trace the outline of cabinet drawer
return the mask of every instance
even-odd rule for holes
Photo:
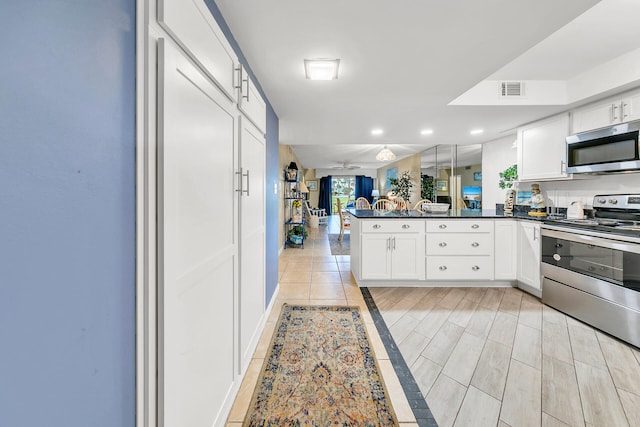
[[[421,220],[384,220],[380,221],[371,220],[362,221],[362,233],[400,233],[404,232],[413,233],[423,233],[425,229],[425,223]]]
[[[462,232],[466,233],[473,232],[493,232],[493,221],[489,220],[427,220],[426,223],[426,230],[430,233]]]
[[[490,233],[429,233],[426,238],[426,255],[492,255],[493,251],[493,235]]]
[[[487,256],[461,256],[457,257],[447,256],[431,256],[426,259],[426,276],[427,280],[491,280],[493,277],[493,257]]]

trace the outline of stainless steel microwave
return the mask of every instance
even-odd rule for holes
[[[567,158],[567,173],[607,173],[640,170],[640,150],[639,143],[640,121],[634,121],[596,130],[580,133],[566,138]]]

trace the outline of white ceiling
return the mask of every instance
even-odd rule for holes
[[[519,125],[565,110],[570,106],[452,106],[448,104],[480,82],[489,79],[519,79],[556,80],[568,79],[588,69],[640,47],[640,0],[484,0],[404,0],[400,2],[391,0],[215,0],[280,120],[280,143],[291,145],[304,168],[329,168],[348,162],[365,167],[381,167],[375,156],[385,143],[401,158],[437,144],[474,144],[493,140],[506,135]],[[303,62],[305,58],[341,58],[340,78],[333,81],[311,81],[304,78]],[[383,136],[372,136],[370,132],[373,127],[384,128]],[[469,131],[475,128],[485,129],[483,135],[471,136]],[[420,129],[433,128],[433,135],[421,136]]]

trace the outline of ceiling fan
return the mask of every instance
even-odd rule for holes
[[[359,169],[361,168],[361,166],[351,163],[347,161],[345,161],[339,166],[333,166],[332,169],[346,169],[350,170]]]

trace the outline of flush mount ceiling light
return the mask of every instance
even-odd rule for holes
[[[371,132],[372,135],[379,135],[383,134],[383,129],[382,129],[376,128],[378,129],[373,129]]]
[[[471,135],[475,135],[482,134],[484,132],[483,129],[473,129],[475,130],[471,130],[470,133]]]
[[[433,130],[431,129],[425,129],[420,131],[421,135],[428,135],[433,134]]]
[[[316,80],[332,80],[338,78],[338,71],[340,60],[338,59],[317,59],[313,60],[309,59],[304,59],[305,75],[307,79]]]
[[[386,145],[385,145],[381,151],[376,155],[376,160],[381,161],[388,161],[395,160],[396,156],[392,151],[388,149]]]

